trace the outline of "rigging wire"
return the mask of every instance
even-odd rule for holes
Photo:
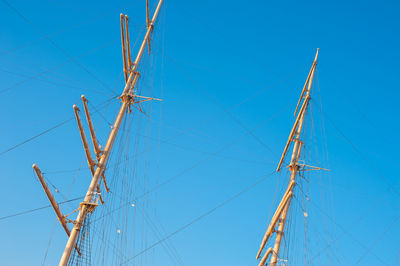
[[[253,133],[238,119],[227,109],[220,104],[215,97],[214,97],[196,81],[182,68],[178,65],[172,60],[169,60],[174,63],[177,69],[178,69],[199,89],[216,105],[225,113],[226,113],[231,120],[232,120],[243,129],[250,135],[260,144],[263,146],[272,153],[275,154],[275,152],[265,143],[258,137]]]
[[[321,115],[320,118],[320,122],[322,129],[322,141],[325,145],[325,160],[327,164],[327,168],[330,169],[331,167],[330,165],[328,144],[326,130],[325,124],[325,120],[323,115]],[[319,78],[318,72],[317,70],[316,81],[316,92],[318,93],[319,101],[319,105],[317,109],[318,110],[323,114],[323,110],[321,92]],[[334,199],[333,200],[333,195],[331,192],[330,196],[331,208],[331,213],[333,218],[335,219],[335,213],[333,205]],[[328,172],[327,175],[328,181],[327,183],[330,189],[332,186],[332,176],[330,172]],[[334,226],[334,237],[336,240],[337,236],[337,229],[335,225]],[[338,249],[337,242],[335,242],[335,247],[337,251]]]
[[[356,262],[354,265],[358,265],[365,257],[375,246],[391,229],[400,219],[400,216],[396,217],[393,222],[386,228],[384,232],[383,231],[374,242],[368,248],[360,257]]]
[[[170,237],[169,235],[168,238]],[[239,120],[239,122],[240,122],[240,121]],[[1,155],[1,154],[0,153],[0,155]],[[207,215],[208,215],[208,214],[207,213]],[[183,229],[182,228],[182,230],[183,230]]]
[[[41,78],[33,77],[32,77],[28,75],[18,73],[10,71],[4,69],[0,69],[1,72],[7,73],[13,75],[31,79],[31,78],[41,82],[58,86],[61,86],[78,90],[82,90],[82,87],[80,86],[75,86],[71,84],[67,83],[63,83],[50,80]],[[103,91],[94,89],[86,88],[85,89],[85,90],[100,94],[104,95],[106,93]]]
[[[46,130],[42,131],[42,132],[19,143],[12,146],[1,152],[0,151],[0,156],[13,150],[35,139],[61,126],[66,124],[74,119],[74,117],[72,117]]]
[[[131,261],[137,257],[140,256],[168,239],[186,229],[195,223],[199,221],[208,216],[217,210],[223,207],[235,199],[247,192],[261,183],[267,179],[267,178],[272,176],[275,172],[275,171],[272,172],[263,176],[253,183],[234,195],[207,211],[200,215],[171,233],[162,239],[154,243],[133,256],[119,265],[123,265]]]
[[[44,206],[32,209],[27,210],[20,212],[8,215],[1,217],[0,216],[0,221],[4,220],[18,216],[23,215],[34,212],[52,207],[51,205],[46,205]],[[69,200],[61,201],[63,202],[59,202],[56,204],[61,205],[67,203],[72,202],[83,199],[85,197],[83,196],[75,198]]]
[[[221,148],[214,152],[210,155],[205,157],[188,167],[166,180],[154,186],[146,192],[142,194],[135,198],[136,200],[144,197],[148,194],[153,193],[162,187],[168,184],[181,176],[182,176],[191,170],[197,167],[203,163],[209,160],[214,156],[219,153],[223,151],[231,146],[236,143],[244,137],[248,135],[248,133],[246,133],[241,136],[233,141],[221,147]],[[276,113],[276,114],[265,121],[264,121],[252,129],[253,130],[254,130],[265,124],[275,118],[287,108],[285,108]],[[119,207],[117,208],[112,210],[108,213],[104,215],[109,215],[114,212],[118,210],[123,207]],[[101,219],[103,217],[98,218],[91,221],[95,222]],[[130,201],[125,204],[127,205],[131,204],[134,200]]]
[[[395,189],[396,187],[379,171],[372,164],[357,147],[338,127],[329,116],[325,113],[322,114],[329,120],[332,125],[340,134],[344,139],[360,157],[367,165],[370,169],[374,171],[389,187],[389,190],[392,191],[392,190],[398,195],[400,195],[399,191]]]
[[[63,195],[65,201],[66,200],[67,200],[71,191],[80,172],[85,161],[85,158],[83,158],[83,159],[79,168],[80,169],[77,169],[76,173],[68,190],[66,195]],[[50,248],[51,243],[55,232],[55,227],[58,222],[59,222],[57,218],[53,224],[53,228],[51,233],[50,236],[47,248],[43,259],[42,266],[45,264],[47,257],[48,252]],[[53,184],[53,187],[57,190]],[[43,176],[45,176],[43,172]]]
[[[235,141],[230,143],[229,144],[224,146],[216,152],[215,152],[196,163],[190,167],[182,171],[176,175],[170,178],[163,182],[158,184],[154,187],[150,189],[144,194],[136,198],[140,198],[144,196],[149,193],[152,193],[157,190],[161,187],[169,183],[175,179],[182,175],[188,171],[196,167],[209,159],[220,152],[221,152],[235,143],[243,137],[247,135],[248,134],[245,134]],[[267,122],[268,122],[274,118],[282,112],[282,109],[280,112],[276,114],[253,129],[254,130]],[[50,207],[50,205],[48,206],[42,207],[35,209],[27,211],[27,213],[38,210]],[[1,220],[9,217],[0,217],[0,221]],[[14,215],[21,215],[25,213],[23,213],[22,213]],[[53,172],[48,172],[48,174],[51,173],[55,173]],[[112,212],[116,210],[111,211]]]
[[[370,208],[358,217],[355,221],[351,223],[351,227],[354,227],[363,220],[363,219],[368,213],[373,211],[376,207],[379,207],[380,205],[390,194],[386,193],[380,199],[376,201],[376,205],[375,208],[371,208]],[[338,236],[316,254],[315,253],[314,258],[318,257],[326,250],[331,246],[339,241],[343,235],[342,236]],[[399,187],[400,185],[400,183],[395,186],[395,187]]]
[[[132,179],[129,172],[130,170],[126,163],[127,151],[128,153],[130,149],[129,140],[129,135],[132,119],[128,120],[126,116],[123,122],[121,130],[124,134],[120,136],[119,147],[116,152],[116,154],[112,152],[117,158],[117,162],[115,165],[114,175],[110,178],[110,186],[112,190],[119,189],[124,192],[129,191],[131,186],[130,184]],[[120,238],[114,237],[108,232],[103,231],[102,244],[100,245],[104,245],[108,242],[111,241],[117,245],[125,253],[127,250],[126,238],[127,237],[123,236],[127,228],[128,215],[123,215],[123,210],[117,215],[115,215],[116,220],[112,217],[107,221],[103,219],[103,222],[109,223],[113,222],[116,226],[118,222],[118,225],[121,230],[118,229],[119,233],[121,236]],[[112,199],[112,194],[111,197],[107,199],[108,204],[103,209],[109,209],[114,205],[118,203]],[[104,253],[98,257],[103,260],[103,263],[108,260]],[[110,263],[114,263],[122,258],[111,258]],[[121,166],[121,169],[116,167],[122,162],[126,162]],[[118,187],[116,187],[116,181],[117,176],[120,181],[118,181]],[[90,226],[91,222],[87,222],[86,226]],[[105,248],[100,247],[99,252]],[[121,183],[121,187],[119,188],[119,183]],[[110,228],[109,226],[105,226],[106,228]],[[124,216],[127,219],[123,219]]]
[[[141,208],[137,201],[135,201],[135,207],[136,207],[141,210],[141,211],[146,222],[150,227],[154,234],[158,240],[164,239],[165,237],[159,228],[157,228],[157,224],[153,221],[152,221],[150,216],[148,212]],[[160,243],[164,246],[163,247],[167,253],[171,258],[172,259],[177,261],[179,265],[184,265],[183,261],[175,247],[169,242],[171,241],[163,241]],[[115,194],[115,196],[119,198],[125,202],[132,202],[128,200],[128,199],[118,195],[113,192],[110,192]],[[159,223],[160,227],[163,224]],[[124,259],[127,260],[127,258]]]
[[[217,35],[222,39],[227,42],[227,46],[231,46],[236,42],[233,42],[227,38],[227,36],[220,31],[217,31],[218,27],[215,27],[215,25],[210,25],[203,20],[204,16],[200,17],[198,16],[191,10],[186,9],[187,10],[180,13],[185,14],[190,14],[190,18],[195,18],[195,21],[200,24],[208,30],[215,33]],[[259,64],[263,69],[268,71],[269,72],[274,75],[278,75],[275,71],[270,68],[266,68],[264,64],[259,61],[258,60],[259,57],[252,57],[252,62],[255,62]],[[235,47],[235,51],[240,51],[235,54],[236,56],[241,55],[247,54],[246,59],[251,56],[248,53],[250,49],[243,49],[242,50],[243,46],[237,46],[239,47]],[[178,6],[185,9],[184,5],[180,5]],[[249,43],[253,43],[255,42],[251,42]]]
[[[159,140],[160,144],[166,144],[180,149],[183,150],[191,151],[207,155],[212,155],[215,157],[219,157],[223,159],[237,161],[248,163],[257,164],[261,164],[265,165],[266,161],[259,161],[243,159],[242,158],[229,156],[214,154],[212,152],[208,152],[206,151],[193,148],[187,147],[167,141],[168,140]],[[43,172],[45,174],[61,174],[75,172],[79,169],[64,169],[66,170],[62,170]],[[158,141],[157,140],[145,135],[141,135],[141,137],[148,138],[149,138],[154,141]],[[131,157],[125,159],[125,161],[128,161],[133,159],[138,155]],[[84,170],[88,170],[90,169],[86,166]],[[108,166],[112,166],[115,164],[111,164]],[[143,153],[146,151],[144,150],[141,152]]]
[[[2,152],[0,152],[0,156],[7,152],[12,150],[23,144],[30,141],[31,140],[27,140],[26,142],[18,144],[14,147],[12,147],[8,150],[6,150]],[[49,68],[48,70],[43,72],[39,73],[39,75],[32,76],[29,78],[21,82],[23,83],[31,79],[51,71]],[[1,93],[16,86],[17,85],[21,84],[19,83],[12,85],[12,86],[2,90],[0,92]],[[246,98],[245,100],[240,103],[239,103],[230,109],[231,110],[237,107],[246,101],[248,100]],[[93,51],[97,50],[98,48],[93,49],[93,50],[83,54],[80,56],[78,57],[84,56]],[[281,81],[276,83],[273,85],[270,86],[272,87],[278,85],[279,83],[283,81],[282,79]],[[33,137],[33,139],[41,135],[43,134],[39,134],[38,136]],[[72,120],[74,118],[72,118],[68,120]],[[70,121],[65,121],[65,123],[68,122]],[[138,40],[136,40],[135,45],[137,41]],[[68,63],[69,61],[65,62]],[[61,64],[64,65],[65,63]],[[259,93],[258,91],[257,93]],[[68,169],[67,171],[69,171]],[[53,69],[54,71],[54,68]]]
[[[2,0],[2,2],[6,5],[28,24],[30,25],[41,35],[48,41],[58,50],[65,56],[86,72],[88,74],[98,82],[105,88],[108,90],[110,90],[109,86],[106,84],[101,80],[92,72],[88,69],[82,64],[78,61],[75,59],[77,58],[72,56],[63,49],[47,35],[25,16],[7,1],[6,0]]]
[[[230,111],[237,108],[247,102],[254,98],[263,93],[267,90],[279,85],[293,76],[303,70],[303,67],[299,67],[298,69],[285,75],[270,85],[264,87],[256,91],[228,109]],[[165,55],[165,57],[169,59],[170,61],[174,61],[176,65],[178,62],[188,65],[210,72],[218,74],[222,74],[238,80],[241,80],[247,82],[251,82],[251,80],[243,80],[242,76],[238,77],[237,75],[232,75],[229,73],[221,72],[210,68],[206,68],[202,66],[196,65],[192,63],[184,62],[180,59],[175,58],[169,55]]]
[[[29,81],[45,74],[50,73],[59,68],[69,63],[74,59],[78,59],[86,56],[90,54],[106,47],[118,41],[120,39],[118,38],[102,44],[93,49],[74,57],[73,59],[70,59],[45,70],[37,73],[37,74],[27,77],[29,78],[23,79],[23,80],[5,88],[1,90],[0,89],[0,94],[12,89]]]
[[[363,242],[360,241],[343,226],[338,223],[322,208],[317,205],[312,199],[309,200],[312,205],[323,214],[329,219],[336,224],[336,226],[340,228],[346,235],[355,241],[358,245],[366,250],[368,250],[368,249]],[[387,263],[382,260],[379,256],[370,250],[371,254],[372,254],[381,262],[387,265]]]
[[[56,31],[52,33],[46,35],[48,38],[73,30],[80,28],[84,25],[89,24],[115,13],[117,10],[121,10],[116,8],[114,9],[110,9],[112,10],[111,12],[109,8],[107,12],[104,12],[97,16],[90,18],[87,19],[81,22],[76,24]],[[3,51],[0,52],[0,56],[2,56],[8,54],[13,53],[23,48],[30,46],[39,42],[46,39],[43,35],[42,37],[22,44],[21,45],[11,49]],[[134,4],[130,3],[132,4],[128,4],[128,6],[132,6]],[[87,17],[86,15],[85,18]]]
[[[1,152],[0,151],[0,156],[1,156],[23,145],[45,134],[52,131],[57,128],[66,124],[71,121],[75,119],[75,117],[72,117],[68,119],[63,121],[64,122],[59,123],[54,126],[47,129],[43,131],[38,134],[31,137],[25,140],[6,149]],[[116,98],[116,96],[114,96],[106,101],[99,104],[98,106],[100,106],[109,101]],[[69,171],[71,170],[66,170]]]

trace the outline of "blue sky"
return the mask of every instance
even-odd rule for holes
[[[141,85],[143,95],[163,98],[163,103],[152,102],[144,108],[152,114],[150,120],[136,112],[129,116],[134,125],[130,137],[139,149],[149,147],[150,151],[126,167],[137,170],[136,184],[145,190],[167,180],[174,179],[137,205],[143,205],[166,236],[238,193],[275,169],[293,122],[293,112],[316,50],[320,48],[319,64],[312,93],[312,119],[308,120],[309,163],[328,168],[330,172],[312,173],[309,178],[309,242],[315,265],[400,265],[399,179],[397,172],[399,93],[399,4],[395,1],[291,1],[283,2],[257,1],[246,3],[242,1],[166,1],[154,33],[152,57],[146,66]],[[85,94],[93,108],[122,92],[119,13],[129,14],[132,41],[137,38],[145,20],[145,1],[24,1],[0,2],[0,71],[1,131],[0,152],[72,117],[72,104],[79,103],[81,94]],[[217,210],[169,238],[185,265],[255,265],[255,257],[270,213],[276,185],[279,179],[278,193],[284,189],[288,176],[273,175]],[[0,217],[47,205],[47,200],[31,169],[32,162],[38,163],[49,180],[62,194],[55,192],[57,200],[82,196],[88,185],[89,171],[82,171],[73,179],[84,158],[75,120],[1,155]],[[1,220],[0,254],[2,265],[41,265],[52,234],[53,235],[45,265],[56,265],[66,240],[50,208],[31,213]],[[159,244],[136,261],[138,265],[175,265],[174,257]],[[115,98],[102,116],[92,110],[100,142],[104,143],[119,102]],[[140,230],[136,252],[158,240],[150,231],[141,231],[139,221],[135,230]],[[298,254],[291,254],[294,263],[302,260],[303,242],[299,242]],[[63,206],[65,213],[73,211],[78,201]],[[117,169],[109,169],[109,180],[118,175]],[[299,226],[304,218],[297,208]],[[122,146],[121,154],[130,155],[131,150],[124,151]],[[111,163],[118,161],[114,153]]]

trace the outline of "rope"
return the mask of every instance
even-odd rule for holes
[[[216,105],[225,113],[228,115],[231,120],[232,120],[248,133],[260,144],[263,146],[272,153],[275,154],[275,152],[265,143],[258,137],[253,133],[238,119],[227,109],[222,106],[217,100],[215,97],[214,97],[205,89],[197,82],[183,69],[179,66],[172,60],[171,60],[180,71],[198,88]]]
[[[221,208],[229,203],[243,194],[247,192],[256,186],[261,183],[269,177],[273,175],[275,172],[274,170],[272,173],[265,175],[259,179],[254,183],[248,186],[236,194],[204,213],[197,217],[193,219],[189,222],[179,228],[166,236],[162,239],[154,243],[141,251],[134,256],[120,264],[118,265],[122,265],[125,264],[150,250],[156,246],[167,240],[173,236],[184,230],[192,225],[197,222],[208,216],[217,210]]]
[[[66,124],[74,119],[74,117],[72,117],[44,131],[19,143],[1,152],[0,151],[0,156],[17,148],[43,135],[65,124]]]
[[[375,208],[369,208],[368,211],[365,212],[361,215],[354,221],[350,224],[352,226],[350,227],[354,227],[360,222],[361,222],[366,215],[377,207],[380,207],[382,202],[391,194],[385,193],[383,197],[379,198],[381,199],[375,201]],[[316,254],[315,253],[314,258],[319,257],[323,252],[329,248],[338,241],[341,237],[342,236],[338,236]],[[400,185],[400,183],[395,186],[395,187],[399,187]]]
[[[247,133],[246,133],[233,141],[221,147],[221,148],[207,156],[203,158],[187,168],[181,171],[177,174],[173,176],[161,183],[159,183],[152,188],[148,190],[144,193],[135,198],[137,199],[144,197],[148,194],[153,193],[162,187],[168,184],[181,176],[182,176],[191,170],[197,167],[203,163],[209,160],[216,155],[221,152],[228,148],[234,144],[239,141],[244,137],[248,135]],[[266,120],[261,123],[251,130],[254,130],[265,124],[270,121],[284,111],[287,108],[284,108],[278,112],[273,116]],[[105,216],[109,215],[114,212],[118,210],[123,207],[119,207],[117,208],[112,210],[97,219],[92,220],[92,222],[94,222],[99,220]],[[128,205],[134,201],[130,201],[132,202],[127,202],[126,205]],[[117,165],[119,164],[114,164]]]
[[[395,186],[383,175],[375,168],[372,164],[357,147],[337,126],[329,116],[325,113],[323,113],[331,123],[336,130],[340,133],[345,140],[353,149],[360,157],[377,175],[383,179],[388,186],[389,186],[390,190],[393,190],[396,194],[400,195],[399,191],[397,190],[395,190]]]
[[[14,7],[7,1],[6,0],[2,0],[2,2],[6,5],[28,24],[32,26],[35,30],[54,46],[57,49],[64,55],[91,76],[97,81],[105,88],[110,91],[110,88],[101,80],[93,73],[87,69],[87,68],[77,61],[75,57],[73,57],[70,55],[56,43],[47,35],[42,31],[26,17]]]
[[[0,221],[3,220],[4,220],[18,216],[34,212],[45,209],[52,207],[51,205],[47,205],[41,207],[28,210],[21,212],[16,213],[9,215],[1,217],[0,216]],[[80,196],[82,197],[79,197],[64,201],[60,202],[58,202],[58,205],[60,205],[71,202],[83,199],[84,197],[85,196]]]
[[[1,94],[22,84],[26,83],[26,82],[48,73],[52,72],[57,69],[58,69],[76,59],[78,59],[88,55],[94,52],[104,48],[120,39],[118,38],[106,43],[99,46],[93,49],[81,54],[53,67],[40,72],[23,80],[5,88],[1,90],[0,89],[0,94]]]
[[[337,223],[326,211],[315,204],[313,200],[309,199],[309,200],[316,208],[318,210],[328,218],[348,236],[354,240],[359,246],[367,250],[369,249],[364,245],[364,243],[355,238],[349,231],[347,231],[345,227]],[[380,257],[371,251],[369,250],[376,258],[382,262],[382,263],[387,265]]]
[[[0,156],[5,154],[37,138],[65,124],[76,118],[72,117],[48,129],[43,131],[40,133],[21,142],[1,152],[0,151]],[[98,106],[100,106],[104,104],[104,103],[116,98],[116,96],[115,96],[106,101],[99,104]],[[69,171],[71,170],[66,170]]]
[[[98,20],[108,16],[112,14],[114,15],[116,10],[120,10],[120,8],[116,8],[111,11],[109,10],[106,12],[104,12],[98,16],[93,17],[85,20],[72,26],[68,27],[62,29],[46,35],[48,37],[55,36],[60,34],[66,32],[76,29],[81,28],[81,26],[92,23]],[[30,46],[39,42],[46,39],[44,36],[43,37],[30,41],[20,45],[20,46],[8,50],[2,51],[0,52],[0,56],[7,54],[9,54],[26,47]],[[53,1],[54,3],[58,3],[59,2]]]
[[[82,88],[83,87],[78,86],[75,86],[71,84],[67,83],[58,82],[41,78],[33,77],[31,77],[27,75],[19,73],[16,73],[8,70],[2,69],[0,69],[1,72],[7,73],[13,75],[22,77],[30,79],[34,79],[41,82],[58,86],[61,86],[74,89],[77,90],[79,89],[81,92]],[[85,87],[84,89],[88,91],[89,91],[100,94],[105,94],[105,92],[100,90],[93,89],[87,88]]]
[[[394,225],[400,220],[400,216],[398,216],[386,229],[371,245],[365,252],[365,253],[361,255],[361,256],[354,265],[356,265],[360,263],[363,259],[383,237],[387,234]]]

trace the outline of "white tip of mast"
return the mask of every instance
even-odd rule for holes
[[[122,13],[120,13],[120,18],[123,19],[124,18],[124,14]]]
[[[85,95],[83,93],[81,96],[81,99],[85,99]]]
[[[37,166],[35,162],[32,166],[32,168],[37,168]]]
[[[79,110],[79,109],[75,103],[73,106],[73,109],[78,110]]]

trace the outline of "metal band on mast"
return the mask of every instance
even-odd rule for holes
[[[92,204],[92,200],[99,182],[99,180],[103,173],[107,164],[114,142],[118,133],[119,128],[128,108],[131,103],[129,94],[136,84],[139,77],[138,73],[136,71],[143,54],[147,42],[148,42],[156,20],[163,2],[163,0],[160,0],[157,6],[152,19],[148,26],[147,31],[136,58],[129,72],[129,76],[126,82],[125,87],[121,96],[122,104],[107,141],[102,154],[98,163],[98,166],[95,172],[83,202],[80,205],[80,209],[67,243],[58,266],[66,266],[71,256],[72,250],[76,243],[80,231],[87,214],[90,210]],[[124,69],[126,69],[126,60],[124,60]],[[125,46],[125,42],[123,39],[123,46]]]
[[[270,223],[262,241],[258,252],[256,258],[259,258],[270,236],[275,232],[276,232],[275,242],[273,248],[269,248],[264,255],[259,264],[259,266],[264,266],[270,254],[272,254],[269,265],[276,266],[278,261],[281,242],[284,232],[285,225],[289,208],[293,194],[294,187],[296,183],[296,177],[300,167],[298,163],[302,146],[303,144],[300,140],[303,124],[310,98],[310,92],[313,80],[317,62],[319,49],[317,49],[316,55],[312,66],[301,94],[295,113],[295,115],[302,100],[304,98],[303,103],[297,116],[293,127],[289,135],[289,138],[283,152],[276,171],[280,171],[283,162],[291,142],[294,142],[291,159],[290,163],[288,167],[290,172],[291,172],[289,184],[284,196],[281,201]],[[279,229],[275,230],[277,222]]]

